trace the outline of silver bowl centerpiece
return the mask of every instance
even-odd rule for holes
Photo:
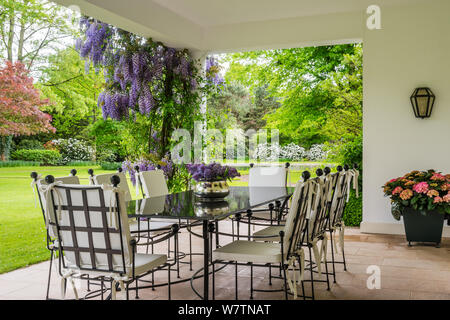
[[[214,202],[206,202],[202,201],[196,202],[194,207],[195,215],[199,217],[208,216],[217,216],[228,213],[229,211],[229,206],[228,202],[221,199],[220,201]]]
[[[221,180],[217,181],[198,181],[195,185],[194,189],[194,193],[197,197],[202,198],[213,201],[216,199],[221,200],[227,196],[230,192],[229,187],[226,180]]]
[[[239,176],[240,175],[236,168],[222,165],[218,163],[212,163],[207,165],[203,164],[188,164],[186,166],[192,177],[196,182],[194,189],[194,194],[198,197],[200,201],[208,202],[221,201],[229,194],[230,190],[227,181]]]

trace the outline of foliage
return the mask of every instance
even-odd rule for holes
[[[101,164],[101,168],[104,170],[116,170],[122,166],[122,163],[120,162],[102,162]]]
[[[103,67],[105,72],[106,88],[99,96],[98,104],[102,109],[104,119],[109,118],[116,120],[134,120],[137,114],[144,115],[152,121],[142,130],[148,133],[146,143],[148,152],[156,151],[161,158],[169,151],[171,134],[174,129],[182,127],[189,130],[193,128],[193,123],[198,117],[201,100],[199,92],[209,86],[198,86],[202,80],[195,61],[190,57],[188,50],[178,50],[165,46],[161,43],[140,37],[93,19],[83,18],[80,24],[85,37],[84,41],[78,41],[77,46],[81,56],[92,62],[96,68]],[[158,132],[159,142],[156,146],[151,144],[153,132]]]
[[[65,164],[71,161],[87,161],[92,160],[93,153],[93,149],[84,141],[76,139],[71,138],[67,139],[57,139],[52,141],[56,146],[61,154],[62,158],[61,159],[62,164]]]
[[[40,166],[41,164],[40,162],[30,161],[12,160],[8,161],[0,161],[0,168],[5,167],[15,167],[32,166]]]
[[[42,92],[43,96],[51,100],[54,104],[44,109],[53,116],[52,124],[57,130],[57,138],[68,138],[87,139],[89,135],[88,126],[101,118],[101,112],[97,106],[97,98],[103,89],[105,81],[102,74],[97,74],[93,72],[86,74],[84,71],[84,62],[79,55],[74,49],[69,47],[54,54],[48,57],[47,65],[41,69],[41,74],[38,86]]]
[[[387,182],[383,187],[384,194],[391,199],[393,216],[398,218],[400,214],[404,213],[404,208],[410,207],[420,212],[436,210],[445,213],[450,213],[450,174],[444,175],[431,169],[427,171],[412,171],[399,178],[395,178]]]
[[[341,157],[341,161],[342,163],[350,165],[357,164],[359,168],[362,168],[363,145],[363,140],[362,135],[361,133],[360,135],[356,136],[354,140],[348,142],[343,145],[340,152]]]
[[[23,139],[17,144],[15,149],[18,150],[25,149],[29,150],[36,149],[40,149],[40,150],[44,149],[44,148],[41,142],[37,140],[29,139]]]
[[[19,61],[23,62],[28,70],[35,70],[40,63],[45,62],[46,58],[53,49],[61,44],[63,40],[75,34],[73,26],[73,21],[75,17],[71,11],[64,7],[45,0],[2,0],[0,3],[0,56],[12,62]]]
[[[362,219],[362,198],[361,194],[357,199],[355,191],[351,188],[349,201],[346,204],[343,216],[343,219],[346,226],[360,226]]]
[[[136,183],[136,172],[135,168],[138,166],[139,172],[155,170],[159,168],[163,171],[167,179],[172,179],[176,173],[175,170],[176,169],[171,159],[167,156],[160,160],[159,160],[157,156],[148,154],[134,161],[127,160],[122,163],[122,168],[124,171],[129,173],[131,180],[134,186]]]
[[[40,164],[44,165],[57,165],[61,159],[61,156],[59,152],[54,150],[18,150],[11,154],[11,159],[14,160],[30,161],[42,163]]]
[[[75,161],[70,161],[65,164],[65,166],[76,167],[74,166],[78,167],[95,166],[98,164],[94,161],[89,161],[73,160]]]
[[[306,149],[293,143],[291,143],[287,145],[282,147],[281,150],[280,156],[284,159],[295,161],[300,161],[304,158],[305,158],[307,154]]]
[[[280,157],[281,152],[281,148],[278,144],[274,143],[263,143],[257,145],[255,150],[254,157],[255,159],[259,159],[261,161],[275,161],[279,159]]]
[[[313,144],[306,154],[306,158],[311,161],[314,161],[323,160],[327,158],[327,154],[324,150],[324,146],[320,144]]]
[[[266,128],[275,128],[280,130],[280,140],[282,144],[293,142],[307,148],[314,144],[321,144],[325,142],[336,142],[342,139],[350,140],[361,131],[362,125],[362,45],[348,45],[326,46],[237,53],[226,56],[225,60],[230,63],[230,67],[225,76],[226,82],[238,82],[250,88],[250,92],[255,92],[256,88],[267,84],[267,90],[271,96],[276,97],[280,100],[281,106],[265,116],[267,123]]]
[[[189,172],[194,180],[198,182],[199,181],[210,181],[227,180],[231,181],[234,178],[240,176],[240,175],[236,168],[228,166],[224,166],[218,163],[211,163],[209,164],[187,164],[186,167]]]
[[[127,153],[125,147],[131,143],[129,139],[125,139],[125,134],[128,128],[127,123],[120,122],[109,119],[106,120],[100,119],[89,127],[89,135],[94,141],[96,149],[96,157],[97,161],[112,161],[123,160]]]
[[[48,104],[48,101],[41,99],[40,94],[35,88],[33,84],[33,79],[28,76],[28,73],[22,63],[18,62],[13,64],[7,60],[5,67],[0,70],[0,136],[17,135],[32,135],[41,132],[53,132],[56,130],[50,125],[51,117],[40,110],[39,107]]]

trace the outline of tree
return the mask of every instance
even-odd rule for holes
[[[249,87],[251,92],[255,92],[256,88],[267,84],[267,90],[271,96],[279,98],[281,106],[266,115],[267,127],[280,129],[280,143],[287,143],[294,142],[308,148],[313,144],[341,140],[343,131],[351,137],[361,128],[362,120],[361,114],[362,98],[362,49],[360,44],[299,48],[239,53],[229,55],[224,59],[230,62],[230,68],[225,76],[227,83],[230,79],[241,82]]]
[[[49,113],[53,116],[53,124],[57,130],[58,137],[63,138],[82,138],[86,139],[88,136],[86,129],[89,125],[95,123],[97,119],[101,118],[101,110],[97,105],[97,100],[105,85],[105,81],[102,73],[97,73],[93,72],[85,73],[85,64],[75,49],[70,47],[49,56],[47,62],[46,66],[40,69],[41,76],[37,85],[42,92],[43,96],[51,100],[53,104],[45,108],[45,111]]]
[[[9,136],[16,135],[31,135],[43,132],[55,131],[51,124],[51,116],[41,111],[38,107],[48,105],[48,101],[41,99],[39,91],[34,87],[32,78],[28,76],[28,72],[23,64],[19,62],[13,63],[6,61],[6,66],[0,70],[0,136],[2,140],[2,145],[8,144]],[[2,160],[5,160],[5,155],[6,151],[2,149]]]
[[[94,19],[83,17],[80,22],[82,30],[85,35],[84,39],[77,41],[77,47],[82,57],[93,63],[95,68],[103,68],[105,72],[106,88],[99,96],[98,104],[102,109],[103,117],[119,120],[137,121],[140,125],[138,135],[147,132],[147,138],[144,142],[148,153],[155,153],[162,159],[169,151],[172,143],[171,138],[172,132],[178,128],[193,129],[195,120],[199,119],[201,99],[200,91],[204,91],[208,86],[199,86],[202,80],[197,64],[186,49],[180,50],[168,47],[161,43],[141,37]],[[139,114],[147,118],[140,121]]]
[[[19,61],[23,62],[26,66],[28,70],[34,70],[34,66],[44,60],[48,54],[49,50],[53,50],[61,42],[74,34],[73,24],[68,9],[55,4],[49,1],[41,0],[0,0],[0,53],[3,57],[12,62]]]

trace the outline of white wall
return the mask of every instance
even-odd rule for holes
[[[363,231],[376,232],[399,233],[403,231],[401,226],[389,225],[397,222],[391,216],[389,199],[383,196],[381,186],[389,179],[403,174],[414,169],[423,170],[433,168],[446,173],[450,171],[450,1],[442,0],[430,4],[407,7],[382,8],[382,30],[364,30],[364,158]],[[431,118],[423,120],[414,117],[409,98],[414,88],[420,86],[429,86],[436,96],[436,103]]]

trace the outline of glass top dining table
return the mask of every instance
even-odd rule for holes
[[[203,242],[203,299],[208,301],[209,282],[210,246],[209,239],[211,231],[211,225],[229,216],[239,213],[244,213],[248,210],[278,201],[283,202],[290,198],[293,192],[294,188],[290,187],[230,187],[230,193],[224,198],[219,201],[210,202],[206,202],[197,197],[192,190],[155,197],[151,197],[137,200],[128,201],[126,205],[128,216],[138,218],[138,217],[173,219],[175,224],[181,220],[198,221],[202,221],[203,230],[202,234]]]
[[[206,202],[197,197],[192,190],[160,196],[140,199],[127,202],[127,211],[129,217],[150,217],[170,219],[197,220],[219,220],[236,213],[241,212],[273,202],[277,200],[283,200],[291,196],[293,189],[292,187],[230,187],[230,192],[228,196],[218,201]]]

